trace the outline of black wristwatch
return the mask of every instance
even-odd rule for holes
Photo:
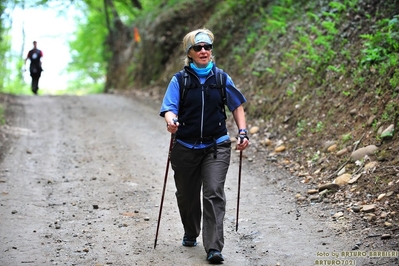
[[[249,140],[248,133],[247,129],[240,129],[239,128],[238,133],[237,139],[240,139],[240,144],[245,137],[248,141]]]
[[[241,134],[248,135],[248,130],[246,129],[239,129],[238,132],[239,136]]]

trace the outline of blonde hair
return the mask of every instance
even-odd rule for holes
[[[192,60],[188,55],[189,48],[195,44],[195,38],[198,33],[204,33],[208,35],[213,43],[214,39],[214,34],[209,30],[205,28],[201,28],[203,29],[198,29],[190,32],[186,34],[184,38],[183,37],[182,46],[183,50],[185,53],[184,63],[185,65],[189,65],[192,61]],[[214,57],[215,56],[211,55],[211,61],[214,61]]]

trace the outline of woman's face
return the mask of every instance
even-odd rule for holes
[[[212,46],[211,44],[203,43],[199,43],[194,45],[189,49],[188,55],[193,61],[196,66],[200,68],[203,68],[207,66],[211,60],[212,50]]]

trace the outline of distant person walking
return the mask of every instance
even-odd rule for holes
[[[30,66],[29,71],[30,69],[30,75],[32,78],[31,88],[33,93],[36,95],[39,89],[38,85],[40,77],[41,77],[41,72],[43,71],[42,66],[41,57],[42,59],[43,55],[42,51],[37,48],[37,43],[35,40],[33,43],[34,48],[28,52],[28,54],[25,60],[25,66],[28,59],[30,60]]]

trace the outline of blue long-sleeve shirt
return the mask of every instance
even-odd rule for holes
[[[175,76],[173,76],[169,84],[165,93],[164,98],[160,110],[160,115],[163,116],[165,112],[169,111],[177,115],[179,112],[180,95],[180,91],[179,82]],[[227,108],[231,111],[233,111],[241,105],[246,102],[244,95],[236,88],[234,83],[230,76],[226,74],[227,77],[226,82],[226,102]],[[177,139],[179,143],[189,148],[200,149],[210,147],[214,143],[188,143]],[[217,139],[215,143],[220,143],[225,141],[229,139],[228,134]],[[202,85],[206,81],[206,77],[199,77],[201,83]]]

